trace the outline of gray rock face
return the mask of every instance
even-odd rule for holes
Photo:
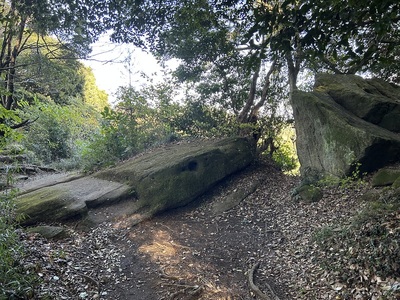
[[[254,149],[250,142],[243,138],[230,138],[217,141],[206,141],[176,145],[147,154],[110,169],[99,172],[95,176],[99,178],[118,182],[133,186],[139,199],[138,204],[139,209],[144,208],[149,211],[156,212],[188,204],[227,176],[247,167],[254,159]]]
[[[317,76],[314,91],[309,93],[298,91],[294,92],[292,100],[296,125],[298,154],[301,165],[301,172],[303,176],[311,175],[342,177],[350,174],[357,168],[362,172],[371,172],[383,166],[400,160],[400,139],[398,123],[400,119],[399,108],[400,103],[399,88],[378,80],[365,80],[353,75],[334,75],[322,74]]]
[[[29,225],[41,222],[66,220],[72,218],[79,218],[87,214],[89,209],[103,205],[111,205],[125,199],[135,202],[128,214],[140,216],[131,222],[136,223],[159,212],[188,204],[227,176],[248,166],[254,160],[254,149],[250,142],[243,138],[229,138],[222,140],[187,142],[158,149],[127,161],[115,167],[84,177],[75,177],[67,176],[64,182],[60,177],[54,182],[50,182],[48,187],[42,182],[39,189],[22,188],[24,193],[17,198],[18,211],[26,216],[24,224]]]
[[[364,79],[355,75],[341,75],[319,74],[316,78],[314,90],[327,93],[332,99],[344,108],[356,116],[364,120],[394,132],[400,133],[400,87],[388,83],[379,79]]]

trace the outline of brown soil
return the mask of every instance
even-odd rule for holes
[[[107,287],[111,299],[252,299],[251,292],[248,285],[248,271],[252,265],[269,255],[268,244],[273,240],[268,236],[275,233],[269,231],[270,225],[263,209],[267,203],[254,194],[242,203],[232,209],[215,215],[212,210],[216,203],[224,202],[233,189],[243,188],[253,182],[266,177],[266,172],[276,173],[262,183],[282,198],[282,189],[289,191],[296,179],[283,176],[270,166],[266,168],[253,168],[231,178],[219,186],[214,192],[204,196],[191,205],[162,214],[133,228],[124,228],[128,243],[122,245],[124,255],[118,277],[130,279]],[[274,288],[275,293],[283,299],[289,298],[288,289],[284,282],[274,279],[272,275],[267,277],[261,276],[264,280],[257,280],[257,284],[262,285],[262,281],[267,282]],[[120,218],[115,226],[125,223]]]
[[[159,215],[132,228],[127,225],[125,212],[129,210],[129,203],[121,203],[117,206],[104,208],[91,212],[90,222],[76,223],[69,227],[71,238],[59,241],[46,241],[36,236],[26,236],[26,242],[31,250],[30,263],[37,265],[35,270],[43,279],[43,283],[36,292],[38,296],[48,295],[57,299],[186,299],[263,299],[250,286],[251,278],[263,294],[269,294],[269,299],[336,299],[340,299],[340,290],[335,288],[335,280],[328,276],[319,266],[316,246],[312,238],[314,231],[326,225],[342,222],[364,205],[357,199],[359,191],[330,190],[319,203],[308,204],[295,203],[289,195],[298,182],[298,178],[286,176],[270,164],[263,163],[249,168],[218,185],[213,191],[188,206]],[[256,181],[261,181],[258,189],[239,204],[224,212],[220,209],[234,191],[254,186]],[[89,223],[96,226],[86,231],[82,231]],[[258,269],[252,269],[257,263]],[[215,207],[219,208],[216,214]]]

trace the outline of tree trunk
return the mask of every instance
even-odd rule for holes
[[[259,59],[259,60],[253,75],[251,84],[250,89],[246,103],[239,115],[238,118],[239,123],[247,123],[249,119],[249,113],[254,103],[256,93],[257,83],[259,76],[261,65],[261,59]]]
[[[250,119],[254,118],[252,117],[254,116],[258,116],[258,113],[261,108],[265,103],[267,99],[268,93],[271,83],[271,77],[274,71],[278,68],[276,60],[275,59],[272,63],[270,68],[265,77],[265,81],[263,87],[262,94],[259,102],[254,105],[250,113],[249,118]]]
[[[288,70],[289,88],[289,99],[291,104],[292,102],[292,95],[294,91],[298,89],[297,86],[297,80],[298,74],[300,70],[300,66],[301,62],[299,58],[294,59],[291,53],[286,54],[286,58],[288,66]]]

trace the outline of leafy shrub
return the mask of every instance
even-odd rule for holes
[[[21,259],[25,254],[25,249],[19,238],[16,227],[16,218],[14,200],[15,192],[4,192],[0,194],[0,278],[0,299],[28,299],[32,298],[34,285],[37,283],[37,278],[31,275],[25,273],[24,266],[20,264]]]
[[[28,152],[34,153],[33,160],[47,164],[52,164],[56,163],[59,166],[66,167],[70,169],[80,164],[80,158],[83,144],[90,140],[99,127],[98,118],[99,114],[90,106],[86,105],[79,100],[71,101],[70,105],[61,106],[49,100],[46,102],[37,102],[28,107],[24,108],[23,113],[26,118],[35,120],[29,127],[25,129],[24,136],[22,141]]]
[[[143,96],[132,88],[120,88],[120,101],[114,110],[106,107],[102,113],[101,129],[98,133],[94,135],[92,140],[83,151],[83,167],[87,170],[91,170],[110,165],[119,160],[127,158],[137,153],[159,141],[164,139],[168,134],[168,129],[167,124],[161,123],[158,119],[161,115],[156,108],[151,108]]]
[[[60,159],[69,157],[71,153],[71,149],[69,144],[70,132],[68,128],[64,126],[52,115],[47,115],[43,114],[35,123],[31,125],[29,132],[26,136],[24,141],[27,149],[35,153],[38,159],[47,164]]]
[[[10,126],[13,124],[17,124],[21,122],[22,121],[21,119],[16,112],[11,110],[7,110],[4,106],[0,105],[0,147],[5,147],[6,143],[20,138],[20,134],[15,130],[13,130]]]
[[[270,155],[272,151],[272,158],[281,169],[286,173],[294,175],[298,174],[300,165],[298,159],[295,145],[294,141],[295,139],[295,130],[289,125],[285,125],[282,120],[278,127],[276,126],[268,130],[267,134],[273,144],[273,152],[270,148],[266,149],[267,151],[262,154],[266,155]]]
[[[360,187],[366,184],[366,183],[363,179],[363,177],[367,174],[363,173],[363,175],[360,170],[361,166],[361,164],[359,163],[355,163],[351,165],[353,170],[349,175],[342,178],[341,178],[334,176],[324,176],[322,179],[318,180],[317,185],[323,187],[331,187],[338,186],[342,188],[345,188]]]
[[[234,117],[219,109],[209,107],[199,102],[190,102],[181,108],[181,112],[174,120],[173,124],[175,129],[179,132],[181,132],[185,135],[197,137],[217,137],[230,136],[238,133],[239,127]]]

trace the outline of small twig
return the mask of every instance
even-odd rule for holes
[[[267,283],[265,283],[270,293],[273,295],[272,298],[262,292],[254,282],[254,274],[255,270],[259,267],[260,263],[261,262],[257,262],[257,263],[253,265],[253,267],[249,270],[248,275],[249,284],[251,289],[260,299],[267,300],[280,300],[279,298],[274,292],[271,286]]]
[[[188,285],[170,284],[178,287],[183,287],[183,289],[181,289],[178,291],[172,294],[171,293],[170,299],[172,300],[180,294],[184,294],[184,293],[188,292],[188,294],[192,296],[196,295],[200,292],[202,291],[202,286],[196,285],[192,286]]]
[[[98,290],[99,292],[100,290],[100,285],[98,281],[97,281],[93,278],[85,274],[78,272],[75,273],[77,274],[93,284],[97,286]]]
[[[164,279],[172,280],[175,281],[179,281],[180,279],[179,277],[171,275],[169,275],[165,272],[165,268],[162,268],[161,271],[160,277]]]
[[[187,289],[193,289],[195,290],[199,288],[201,286],[197,285],[191,285],[183,284],[169,283],[165,283],[162,285],[167,286],[172,286],[181,287]]]

